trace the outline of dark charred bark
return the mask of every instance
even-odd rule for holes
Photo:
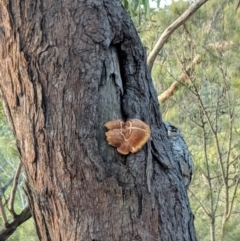
[[[147,69],[145,52],[129,17],[117,0],[86,0],[72,1],[41,0],[31,1],[2,0],[0,4],[0,89],[9,119],[15,134],[21,158],[27,177],[27,189],[31,210],[35,219],[38,233],[41,240],[127,241],[142,240],[179,240],[192,241],[196,239],[192,216],[185,187],[177,165],[174,161],[160,113],[156,93]],[[122,156],[106,143],[104,123],[117,118],[139,118],[151,126],[151,139],[138,153]]]

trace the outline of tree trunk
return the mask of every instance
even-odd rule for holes
[[[131,20],[117,0],[68,0],[64,1],[50,0],[1,0],[0,5],[0,86],[2,98],[17,141],[17,145],[27,178],[26,184],[30,207],[35,220],[40,240],[129,241],[140,240],[144,241],[157,240],[167,241],[180,240],[191,241],[196,239],[192,216],[184,183],[177,164],[173,158],[166,131],[161,119],[156,93],[147,69],[145,52]],[[151,127],[151,139],[139,152],[125,156],[118,153],[115,148],[106,143],[104,123],[117,118],[125,120],[133,118],[141,119]]]

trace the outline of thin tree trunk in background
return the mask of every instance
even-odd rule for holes
[[[0,2],[0,87],[7,114],[15,134],[18,147],[27,178],[27,189],[30,207],[35,220],[40,240],[97,241],[162,240],[195,241],[196,237],[186,190],[177,163],[173,158],[166,131],[159,112],[157,96],[147,69],[145,52],[131,20],[117,0],[89,1],[78,1],[69,0],[61,2],[55,0],[29,1],[4,0]],[[151,139],[138,153],[125,156],[118,154],[115,149],[106,143],[104,123],[117,118],[127,119],[139,118],[151,127]]]

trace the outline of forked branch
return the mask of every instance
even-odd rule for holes
[[[154,62],[158,54],[162,48],[163,46],[174,31],[188,20],[200,7],[208,1],[209,0],[199,0],[195,2],[177,19],[168,27],[165,30],[160,37],[157,43],[153,49],[150,53],[147,59],[147,62],[150,73],[151,72],[153,65]]]
[[[0,240],[3,241],[7,240],[9,237],[9,236],[13,234],[17,228],[19,226],[30,218],[31,216],[30,208],[28,207],[27,206],[24,210],[11,221],[6,225],[0,229]]]
[[[178,89],[180,85],[186,84],[189,79],[190,76],[189,76],[194,70],[195,66],[201,62],[201,57],[200,55],[196,55],[192,62],[189,64],[184,72],[182,72],[178,79],[179,80],[174,81],[170,87],[168,89],[158,96],[158,101],[162,103],[169,99]]]

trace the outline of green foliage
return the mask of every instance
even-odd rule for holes
[[[132,18],[136,26],[139,26],[144,20],[149,19],[150,19],[151,14],[154,10],[154,9],[150,7],[150,1],[148,0],[121,0],[121,2],[123,6]],[[156,0],[158,7],[160,3],[160,0]]]

